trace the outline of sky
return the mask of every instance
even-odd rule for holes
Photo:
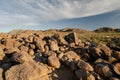
[[[120,0],[0,0],[0,32],[8,32],[14,29],[31,29],[38,30],[55,29],[69,28],[79,28],[89,30],[94,30],[100,27],[105,27],[120,28]]]

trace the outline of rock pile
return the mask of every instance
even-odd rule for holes
[[[74,80],[119,80],[120,78],[120,52],[111,49],[107,46],[103,44],[95,44],[88,42],[83,42],[79,39],[77,37],[76,33],[71,33],[62,38],[60,34],[55,34],[52,36],[45,36],[36,33],[32,34],[28,34],[27,37],[23,37],[19,34],[20,35],[9,35],[4,37],[0,39],[0,80],[61,80],[59,76],[60,75],[57,75],[56,71],[67,67],[74,76]],[[63,77],[67,77],[64,74]],[[52,77],[56,75],[56,77]],[[66,79],[69,80],[71,79]]]

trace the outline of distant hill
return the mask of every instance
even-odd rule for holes
[[[99,28],[93,31],[98,32],[120,32],[120,27],[119,29],[115,29],[110,27],[103,27]]]

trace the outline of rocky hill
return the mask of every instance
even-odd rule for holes
[[[77,29],[64,29],[62,30],[49,30],[52,32],[52,36],[47,36],[43,34],[46,32],[50,33],[48,32],[50,31],[32,31],[34,30],[17,31],[19,32],[13,31],[8,34],[2,34],[1,38],[0,39],[0,80],[119,80],[120,78],[120,49],[117,49],[111,48],[104,44],[88,42],[83,42],[79,37],[78,39],[76,32],[78,31],[74,32],[76,30],[80,31]],[[61,36],[60,32],[65,32],[65,34],[67,30],[67,32],[71,31],[70,32],[63,36]],[[89,31],[83,31],[86,32],[91,32]],[[58,32],[60,33],[55,33]]]
[[[103,28],[99,28],[93,31],[97,32],[120,32],[120,28],[118,29],[114,29],[110,27],[101,27]]]

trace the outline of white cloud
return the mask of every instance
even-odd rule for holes
[[[77,18],[89,16],[100,14],[111,11],[115,10],[120,9],[120,0],[0,0],[0,26],[19,26],[17,25],[24,26],[30,26],[39,25],[39,22],[49,21],[56,20],[72,18]]]

